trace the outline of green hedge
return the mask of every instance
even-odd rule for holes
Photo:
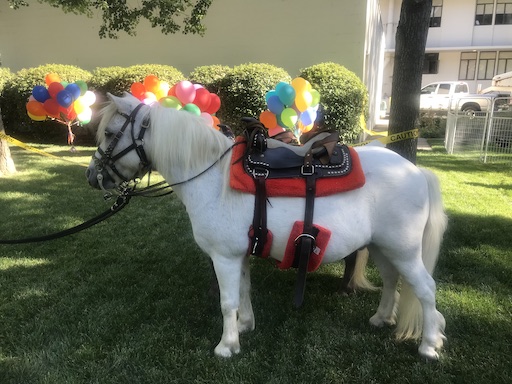
[[[161,65],[146,64],[142,65],[136,65],[125,68],[117,66],[111,67],[96,68],[92,74],[91,87],[103,95],[107,92],[120,96],[125,91],[129,92],[131,85],[135,82],[143,82],[144,78],[151,74],[157,76],[159,80],[167,82],[171,86],[182,80],[185,80],[185,75],[174,67],[166,65]]]
[[[204,85],[203,86],[210,92],[218,94],[222,85],[222,81],[226,76],[232,70],[229,66],[215,65],[210,65],[208,66],[201,66],[196,68],[190,73],[188,78],[191,82]]]
[[[11,79],[14,74],[11,72],[9,68],[0,67],[0,96],[4,87],[4,86],[9,79]]]
[[[43,142],[54,139],[51,132],[59,133],[57,143],[62,143],[62,125],[51,122],[33,122],[27,115],[25,105],[35,85],[45,85],[45,78],[48,73],[57,73],[63,81],[72,82],[83,79],[88,85],[89,89],[95,92],[97,100],[93,107],[93,121],[86,126],[92,138],[96,126],[98,113],[107,92],[117,95],[129,90],[132,83],[138,81],[142,82],[147,75],[152,74],[172,85],[186,79],[203,85],[211,92],[218,94],[222,103],[217,115],[222,122],[231,126],[237,134],[243,129],[241,118],[247,116],[258,118],[260,113],[267,109],[265,97],[267,92],[274,89],[280,81],[290,82],[292,78],[284,69],[265,63],[248,63],[231,68],[227,66],[217,65],[201,66],[194,69],[187,78],[178,70],[172,66],[147,64],[127,67],[100,67],[91,72],[86,71],[74,66],[50,64],[30,69],[25,69],[13,74],[8,68],[0,68],[0,104],[7,132]],[[323,63],[303,69],[298,75],[308,80],[321,96],[320,101],[324,108],[325,124],[330,128],[338,129],[343,140],[350,142],[356,140],[360,130],[360,115],[366,114],[367,96],[366,88],[356,75],[342,66],[334,63]]]
[[[304,78],[309,81],[312,85],[321,94],[320,103],[323,105],[324,121],[326,127],[332,129],[337,129],[340,133],[340,137],[343,141],[351,143],[357,141],[358,137],[362,130],[360,123],[360,119],[361,115],[367,116],[368,95],[366,87],[363,83],[353,72],[338,64],[330,62],[326,62],[309,67],[301,70],[299,76]]]
[[[240,133],[243,128],[241,121],[241,117],[253,117],[258,118],[260,113],[267,109],[265,95],[269,91],[275,88],[280,81],[291,82],[291,77],[284,69],[268,64],[258,64],[250,63],[234,67],[223,79],[218,94],[222,102],[222,105],[217,114],[220,120],[231,127],[236,133]]]

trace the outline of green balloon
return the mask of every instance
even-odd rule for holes
[[[87,85],[84,81],[80,80],[76,80],[75,83],[80,89],[80,95],[83,96],[86,92],[88,90],[88,86]]]
[[[168,108],[181,109],[182,106],[180,102],[176,97],[172,96],[168,96],[161,99],[160,102],[161,105]]]
[[[311,93],[312,98],[311,107],[315,107],[319,104],[320,98],[320,93],[315,89],[311,89],[310,93]]]
[[[282,111],[281,116],[281,120],[285,125],[288,128],[293,128],[297,122],[298,120],[298,116],[296,111],[292,108],[286,108]]]
[[[194,114],[198,116],[200,116],[201,112],[199,107],[196,105],[192,103],[191,103],[184,105],[183,109]]]

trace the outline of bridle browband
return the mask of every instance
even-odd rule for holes
[[[144,135],[150,124],[149,115],[145,117],[141,124],[141,128],[137,137],[135,137],[134,130],[134,125],[137,114],[145,104],[141,103],[128,115],[118,112],[121,116],[125,117],[126,121],[121,128],[116,134],[105,151],[98,147],[97,151],[101,157],[99,158],[95,156],[94,159],[96,169],[98,182],[102,190],[105,190],[103,186],[103,177],[102,173],[105,169],[109,175],[111,171],[123,181],[127,183],[133,179],[124,176],[115,166],[115,162],[133,150],[135,150],[139,157],[141,166],[141,170],[133,178],[142,177],[151,167],[151,163],[148,159],[143,147],[144,141]],[[130,131],[132,142],[130,145],[115,155],[112,154],[114,150],[129,125],[131,125]]]

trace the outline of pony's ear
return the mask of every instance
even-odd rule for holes
[[[107,92],[107,97],[110,102],[114,103],[117,107],[118,111],[129,115],[136,105],[140,104],[140,101],[128,92],[124,92],[122,97],[119,97]]]

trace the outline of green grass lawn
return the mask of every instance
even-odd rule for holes
[[[0,383],[57,383],[350,383],[511,383],[512,377],[512,171],[510,166],[485,164],[448,154],[434,141],[434,151],[418,152],[418,164],[433,170],[439,176],[450,221],[435,277],[438,283],[438,308],[446,317],[448,339],[439,362],[427,362],[418,356],[416,342],[396,343],[390,328],[374,329],[367,322],[377,308],[380,292],[360,292],[348,298],[337,294],[344,265],[328,265],[309,275],[304,308],[297,310],[291,305],[296,271],[279,271],[269,261],[252,260],[253,301],[257,329],[241,336],[242,353],[227,361],[213,356],[213,349],[221,337],[222,321],[218,301],[209,290],[212,273],[208,259],[195,245],[185,209],[173,195],[154,199],[135,198],[121,213],[84,232],[50,242],[21,245],[0,245]],[[102,193],[89,188],[84,176],[85,167],[11,147],[18,174],[0,179],[0,238],[7,239],[44,235],[79,224],[107,209],[111,203],[102,200]],[[36,145],[41,149],[78,163],[87,163],[94,149],[80,146],[74,155],[65,147]],[[381,280],[370,262],[369,277],[377,286]]]

